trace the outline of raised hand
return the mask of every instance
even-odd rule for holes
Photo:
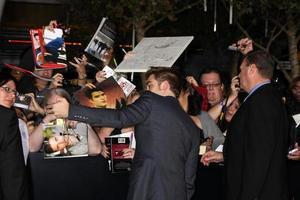
[[[186,79],[186,81],[192,85],[197,86],[199,86],[198,82],[197,82],[193,76],[187,76]]]
[[[99,83],[105,80],[106,79],[105,75],[106,77],[106,72],[104,71],[99,71],[97,72],[95,77],[97,82]]]
[[[44,114],[44,110],[37,102],[33,93],[28,93],[24,95],[29,96],[31,97],[31,101],[29,106],[29,110],[33,112],[35,112],[43,115]]]
[[[76,70],[78,74],[78,78],[81,79],[87,78],[86,77],[86,67],[88,63],[88,61],[87,57],[83,54],[81,58],[74,57],[74,59],[76,63],[69,61],[70,64],[75,67]]]
[[[237,43],[237,47],[241,53],[245,55],[251,51],[253,51],[253,41],[251,39],[247,38],[244,38],[240,40]]]
[[[231,94],[235,95],[236,96],[237,96],[239,91],[240,91],[240,83],[239,76],[234,76],[231,81]]]
[[[49,89],[54,88],[61,87],[63,82],[63,78],[64,79],[62,74],[58,73],[57,73],[52,77],[52,81],[49,87]]]

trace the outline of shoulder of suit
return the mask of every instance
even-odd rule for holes
[[[263,85],[261,88],[259,88],[257,93],[264,93],[261,95],[264,95],[268,93],[275,95],[279,96],[277,95],[279,95],[279,91],[270,83],[268,84]]]
[[[247,100],[246,102],[248,103],[255,104],[257,103],[265,106],[266,107],[279,103],[282,103],[282,100],[278,90],[271,84],[266,84],[259,88],[249,97],[249,101]]]
[[[12,109],[7,108],[3,106],[0,106],[0,112],[2,116],[6,116],[4,117],[0,120],[0,122],[2,125],[5,124],[7,125],[9,123],[14,122],[12,123],[17,122],[17,116],[14,110]]]
[[[150,91],[145,91],[141,97],[145,98],[154,99],[161,98],[163,97],[159,95]]]
[[[143,96],[160,96],[150,91],[144,91]]]
[[[145,91],[142,96],[145,96],[153,98],[164,99],[168,98],[175,99],[177,98],[170,96],[162,96],[158,94],[154,93],[150,91]]]

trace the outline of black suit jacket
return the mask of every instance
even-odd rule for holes
[[[241,106],[235,115],[228,130],[228,134],[226,138],[224,149],[224,159],[226,168],[227,186],[227,200],[250,200],[254,199],[263,200],[287,200],[286,164],[288,131],[288,124],[287,115],[283,103],[276,90],[270,84],[266,84],[257,89]]]
[[[135,126],[136,148],[135,156],[133,160],[133,167],[128,196],[128,200],[142,200],[146,199],[161,200],[181,200],[190,199],[194,191],[194,182],[196,174],[200,138],[198,130],[190,118],[184,111],[174,97],[163,97],[150,92],[145,92],[135,103],[124,109],[120,110],[86,108],[75,106],[71,106],[69,112],[69,118],[74,120],[87,122],[96,125],[114,127],[118,128],[131,126]]]
[[[23,200],[28,199],[28,187],[25,167],[22,149],[21,138],[19,130],[17,117],[13,109],[9,109],[0,105],[0,114],[1,118],[0,123],[0,190],[0,200]]]

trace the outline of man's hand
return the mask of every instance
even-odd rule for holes
[[[291,160],[300,160],[300,148],[297,143],[296,143],[294,147],[294,149],[297,149],[293,152],[288,154],[288,159]]]
[[[238,76],[234,76],[231,81],[231,94],[235,96],[235,98],[238,94],[240,90],[240,83],[239,78]]]
[[[46,108],[47,113],[52,114],[53,114],[58,118],[67,118],[69,113],[69,106],[70,106],[68,102],[65,98],[61,97],[57,97],[56,102],[56,103],[49,105]]]
[[[245,55],[251,51],[253,51],[253,41],[251,39],[247,38],[244,38],[242,39],[237,42],[237,47],[242,54]]]
[[[133,159],[135,153],[135,149],[131,148],[127,148],[122,150],[123,154],[123,156],[122,154],[123,158],[128,159]]]
[[[31,101],[29,107],[29,109],[30,111],[39,113],[43,115],[44,113],[44,109],[41,107],[40,106],[37,102],[33,93],[26,93],[28,94],[24,94],[31,97]]]
[[[199,84],[198,83],[193,76],[187,76],[186,79],[186,81],[192,85],[197,86],[198,88]]]
[[[96,74],[95,78],[98,83],[100,83],[106,79],[105,75],[106,77],[106,72],[104,71],[98,71]]]
[[[58,73],[57,73],[52,77],[52,81],[49,87],[49,89],[60,87],[62,86],[63,80],[64,79],[62,74]]]
[[[205,166],[209,166],[210,163],[218,163],[223,161],[224,160],[223,155],[223,153],[221,152],[211,151],[209,151],[204,154],[203,155],[201,159],[201,161]]]
[[[69,61],[70,64],[75,67],[76,70],[78,74],[78,78],[81,79],[85,78],[86,76],[86,67],[88,63],[87,57],[83,54],[81,58],[74,57],[74,59],[76,63]]]

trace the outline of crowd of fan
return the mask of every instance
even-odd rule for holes
[[[72,94],[76,91],[84,87],[92,87],[97,83],[105,80],[105,72],[99,70],[93,79],[88,79],[87,74],[88,59],[84,54],[81,58],[75,58],[70,64],[75,67],[78,77],[75,81],[69,81],[65,85],[65,78],[62,73],[57,73],[52,69],[38,70],[34,72],[40,76],[52,80],[51,82],[25,75],[21,72],[13,69],[2,69],[1,73],[1,77],[10,77],[15,86],[8,86],[6,82],[1,82],[1,93],[4,92],[10,100],[10,107],[12,106],[18,93],[24,94],[30,96],[32,100],[28,110],[15,108],[19,121],[19,126],[22,137],[23,151],[26,164],[29,152],[36,152],[42,150],[43,143],[42,124],[51,122],[57,118],[52,114],[48,114],[46,106],[55,102],[56,95],[67,98],[70,102],[74,101]],[[190,116],[194,122],[201,130],[201,145],[206,151],[213,150],[221,151],[226,135],[227,127],[235,113],[243,102],[246,95],[243,91],[240,91],[238,76],[232,77],[228,92],[226,88],[223,74],[216,68],[207,68],[203,67],[200,77],[188,76],[184,77],[184,83],[178,99],[182,107]],[[289,170],[291,187],[295,187],[299,168],[300,152],[297,141],[299,141],[299,130],[297,125],[291,117],[300,112],[300,77],[296,77],[289,86],[289,90],[284,93],[283,100],[286,105],[290,118],[291,129],[290,133],[285,133],[290,135],[290,146],[299,150],[286,156],[290,166]],[[210,177],[205,175],[207,169],[201,164],[199,159],[199,171],[197,179],[202,181],[197,181],[196,199],[201,197],[205,199],[223,199],[222,178],[214,178],[217,177],[222,177],[223,164],[217,164],[208,168],[213,169],[214,176]],[[103,155],[106,159],[109,153],[105,143],[105,138],[111,134],[117,132],[124,132],[133,131],[135,127],[119,130],[115,130],[109,127],[92,127],[88,124],[69,121],[68,126],[80,129],[83,125],[88,127],[88,138],[89,156]],[[135,91],[127,98],[127,105],[132,103],[141,95]],[[125,149],[123,156],[127,158],[134,158],[134,148]],[[56,142],[54,152],[71,144],[65,144]],[[206,198],[204,195],[201,191],[211,191],[212,187],[214,192],[210,192]],[[294,188],[291,189],[295,196],[295,200],[299,192]],[[203,178],[211,179],[213,182],[203,181]],[[220,182],[219,188],[216,188],[216,181]],[[248,44],[249,40],[242,40],[241,42]],[[104,65],[109,65],[110,59],[108,59]],[[247,49],[241,49],[242,54]]]

